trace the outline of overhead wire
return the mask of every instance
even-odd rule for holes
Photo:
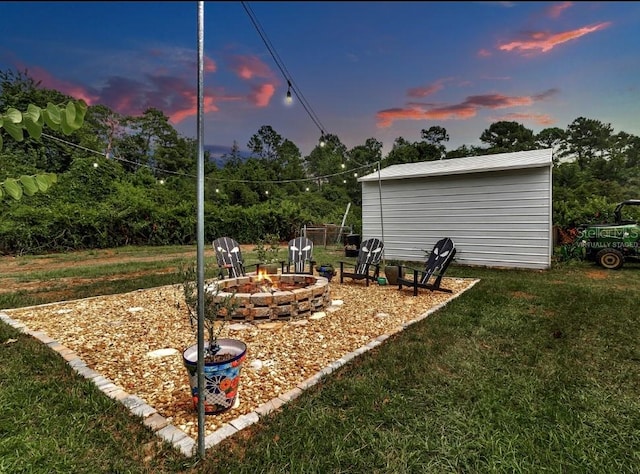
[[[248,2],[242,1],[242,5],[259,35],[287,83],[296,96],[311,119],[320,131],[323,138],[326,134],[326,129],[300,89],[289,72],[273,46]]]
[[[267,35],[248,2],[242,1],[241,3],[251,21],[274,61],[287,83],[288,87],[288,91],[292,90],[313,122],[320,131],[322,141],[326,134],[326,129],[293,78],[270,41]],[[218,182],[227,182],[261,184],[278,184],[300,182],[312,182],[353,172],[373,166],[372,164],[362,165],[356,162],[360,166],[335,173],[307,178],[268,181],[258,180],[227,179],[206,177],[206,179],[212,179]],[[114,159],[121,162],[147,168],[151,170],[173,175],[187,177],[195,177],[195,175],[179,172],[175,172],[154,167],[147,164],[132,161],[111,154],[110,158]],[[41,133],[44,137],[64,143],[69,146],[75,147],[105,157],[104,153],[91,149],[45,133]]]
[[[228,179],[208,176],[204,178],[217,182],[226,183],[263,184],[279,184],[301,182],[314,182],[332,177],[354,172],[366,168],[371,168],[374,164],[368,164],[335,173],[312,177],[304,178],[281,180],[256,180]],[[125,159],[113,154],[107,159],[113,159],[125,163],[145,168],[166,174],[184,177],[194,178],[197,176],[187,173],[170,171],[155,167],[144,163],[140,163]],[[68,146],[74,147],[100,156],[105,158],[105,153],[53,136],[43,132],[41,136],[63,143]]]

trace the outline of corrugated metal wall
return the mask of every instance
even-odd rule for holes
[[[425,258],[424,250],[430,251],[436,241],[443,237],[453,238],[457,248],[455,263],[487,266],[546,269],[550,267],[552,251],[552,225],[551,166],[504,171],[481,172],[444,176],[381,180],[383,228],[381,222],[379,185],[377,181],[362,182],[363,204],[362,208],[363,238],[383,237],[385,245],[385,258],[423,262]]]

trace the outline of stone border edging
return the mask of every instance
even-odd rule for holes
[[[197,441],[175,426],[137,395],[130,394],[107,378],[92,369],[74,352],[43,332],[30,330],[24,323],[15,320],[0,310],[0,320],[18,330],[37,339],[58,353],[74,371],[92,381],[107,396],[122,403],[134,415],[142,418],[143,424],[151,429],[157,436],[170,443],[186,457],[195,456],[197,449]],[[328,375],[358,356],[376,347],[389,337],[424,319],[473,287],[480,279],[474,279],[469,286],[442,303],[434,306],[414,319],[405,323],[395,331],[378,336],[363,346],[341,357],[298,385],[293,389],[281,394],[258,407],[252,412],[240,416],[228,422],[205,438],[205,449],[216,445],[226,438],[253,424],[302,394],[304,390],[311,387]]]

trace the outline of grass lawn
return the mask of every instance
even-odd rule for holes
[[[586,263],[561,264],[548,271],[500,270],[451,266],[447,275],[482,279],[476,286],[425,320],[396,335],[335,372],[275,413],[208,450],[203,460],[185,458],[157,438],[124,408],[72,371],[54,351],[0,322],[0,473],[191,473],[200,472],[261,473],[485,473],[489,472],[640,473],[640,326],[637,319],[640,296],[640,265],[631,263],[618,271],[605,271]],[[139,265],[118,261],[111,264],[100,260],[103,254],[63,256],[71,264],[64,268],[31,270],[25,262],[25,271],[8,275],[0,264],[0,282],[27,282],[26,289],[0,292],[0,309],[54,301],[59,294],[75,297],[126,291],[177,282],[178,277],[166,269],[185,258],[178,250],[129,249],[125,256],[162,255],[161,259]],[[340,252],[319,250],[318,263],[338,262]],[[47,266],[53,268],[62,256],[48,256]]]

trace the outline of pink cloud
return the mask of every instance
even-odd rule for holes
[[[169,117],[172,122],[177,123],[197,113],[197,92],[192,80],[184,77],[168,76],[155,76],[147,75],[143,81],[120,77],[110,77],[100,92],[99,101],[120,114],[136,116],[141,114],[149,108],[155,108],[161,110]],[[208,89],[204,95],[204,113],[219,111],[216,103],[222,98]]]
[[[203,66],[204,72],[207,72],[212,73],[217,71],[217,65],[214,60],[210,58],[205,56],[204,58],[204,62]]]
[[[531,105],[534,101],[532,97],[526,96],[512,97],[499,94],[488,94],[482,95],[469,96],[464,102],[465,105],[494,109],[510,107]]]
[[[468,96],[464,101],[458,104],[439,106],[413,103],[404,108],[394,108],[381,111],[376,114],[378,128],[387,128],[392,125],[395,120],[438,120],[467,119],[475,117],[479,109],[498,109],[531,105],[536,102],[544,100],[556,94],[558,90],[552,89],[539,94],[531,96],[509,96],[501,94],[492,94]]]
[[[492,53],[488,50],[483,48],[478,51],[477,54],[478,57],[488,57],[492,56]]]
[[[441,80],[426,86],[412,88],[407,91],[407,95],[410,97],[419,98],[425,97],[433,94],[443,88],[443,81]]]
[[[466,119],[471,118],[476,115],[476,109],[471,107],[465,107],[461,105],[456,106],[435,108],[427,110],[424,110],[417,107],[407,108],[394,108],[381,111],[376,114],[377,124],[377,128],[387,128],[392,125],[394,121],[401,120],[445,120],[457,118],[462,119]]]
[[[123,115],[139,116],[150,108],[160,109],[176,124],[197,113],[197,93],[194,81],[195,62],[192,57],[179,50],[168,52],[156,50],[143,53],[145,57],[157,57],[168,61],[155,66],[152,71],[137,78],[118,76],[107,77],[99,88],[92,88],[59,79],[44,69],[37,67],[26,67],[22,65],[21,70],[28,70],[31,77],[40,82],[45,87],[57,90],[78,99],[83,99],[90,105],[102,104]],[[267,107],[275,92],[277,83],[271,70],[256,57],[234,56],[233,61],[234,72],[245,79],[264,77],[270,78],[269,82],[253,86],[249,94],[228,94],[222,89],[214,91],[210,88],[205,91],[204,106],[204,113],[219,112],[219,102],[247,102],[256,107]],[[210,73],[215,73],[218,69],[216,62],[208,57],[204,57],[204,71]]]
[[[252,92],[249,96],[249,100],[257,107],[265,107],[269,105],[269,103],[275,92],[275,85],[270,83],[266,83],[254,87]]]
[[[551,5],[547,10],[547,15],[551,18],[555,19],[559,18],[564,11],[574,5],[573,2],[568,1],[557,4]]]
[[[99,99],[99,95],[83,86],[69,81],[64,81],[57,78],[41,67],[29,67],[29,75],[37,81],[40,81],[42,86],[49,89],[57,90],[76,99],[82,99],[89,105],[94,105]]]
[[[270,68],[256,56],[244,56],[237,55],[229,57],[229,65],[232,71],[234,71],[240,78],[248,80],[257,77],[272,79],[275,76]]]
[[[531,121],[539,125],[544,126],[549,126],[553,125],[556,121],[548,115],[544,114],[537,114],[515,113],[511,113],[500,116],[495,116],[491,118],[491,122],[500,121]]]
[[[191,98],[192,106],[173,112],[169,117],[174,123],[178,123],[187,118],[193,116],[197,114],[197,99],[196,94],[193,94],[193,97]],[[219,109],[214,102],[214,97],[210,96],[205,96],[203,99],[204,110],[203,111],[204,113],[215,112],[219,111]]]
[[[546,32],[533,32],[527,33],[523,39],[504,43],[498,46],[498,49],[502,51],[513,51],[522,53],[526,53],[536,51],[544,53],[549,51],[559,45],[603,29],[611,25],[611,22],[603,22],[592,26],[588,26],[572,30],[554,34]]]

